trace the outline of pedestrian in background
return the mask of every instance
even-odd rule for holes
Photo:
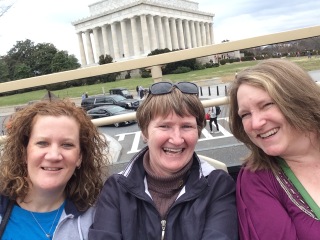
[[[220,131],[219,132],[219,127],[218,123],[217,118],[220,113],[220,107],[216,107],[218,106],[214,107],[210,107],[208,112],[210,116],[209,125],[210,129],[210,133],[214,133],[213,131],[212,123],[213,121],[216,127],[216,131],[215,133],[219,133]]]
[[[141,86],[139,86],[139,94],[141,100],[144,96],[144,88]]]
[[[86,97],[85,93],[83,93],[81,97],[81,100],[84,100]]]

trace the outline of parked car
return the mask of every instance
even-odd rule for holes
[[[81,103],[81,107],[82,107],[87,111],[91,109],[99,106],[108,105],[117,105],[122,107],[126,109],[131,109],[136,110],[139,106],[140,101],[136,99],[127,99],[124,97],[120,95],[103,95],[101,96],[94,96],[83,99]]]
[[[113,88],[109,90],[109,92],[112,96],[113,95],[115,94],[120,95],[128,99],[133,99],[133,95],[131,94],[130,93],[127,88],[120,87],[118,88]]]
[[[106,106],[102,106],[94,108],[86,112],[92,119],[94,119],[113,116],[125,114],[135,112],[132,110],[126,109],[122,107],[115,105],[104,105]],[[129,120],[131,121],[126,121],[122,122],[114,123],[114,126],[117,127],[134,123],[137,121],[133,120]]]

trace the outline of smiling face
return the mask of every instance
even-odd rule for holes
[[[253,143],[263,150],[267,154],[273,156],[285,156],[289,154],[294,154],[295,151],[300,148],[299,137],[301,140],[301,134],[295,129],[291,127],[278,107],[271,98],[267,92],[259,88],[251,86],[247,84],[241,84],[237,93],[237,98],[239,109],[238,113],[241,118],[244,129],[246,133]]]
[[[150,160],[150,165],[154,172],[159,176],[169,176],[175,173],[184,167],[192,158],[196,144],[198,140],[198,131],[196,119],[194,116],[187,116],[181,117],[174,113],[170,113],[167,117],[157,116],[151,120],[147,130],[149,136],[146,136],[149,148]]]
[[[80,128],[75,119],[65,116],[61,116],[57,117],[53,116],[41,116],[37,115],[33,121],[33,126],[27,148],[27,160],[28,177],[32,184],[32,189],[35,191],[42,191],[63,192],[66,185],[74,172],[76,167],[80,166],[81,162],[81,157],[79,137],[79,132]]]

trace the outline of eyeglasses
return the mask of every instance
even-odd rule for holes
[[[179,82],[175,84],[173,84],[169,82],[159,82],[151,85],[149,89],[149,93],[155,95],[161,95],[170,93],[174,87],[178,88],[182,93],[189,94],[197,94],[198,96],[198,87],[196,84],[188,82]]]

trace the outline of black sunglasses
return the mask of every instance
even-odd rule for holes
[[[175,84],[173,84],[169,82],[159,82],[151,85],[149,89],[149,94],[157,95],[161,95],[170,93],[174,87],[175,87],[181,91],[182,93],[189,94],[197,94],[198,96],[198,87],[196,84],[188,82],[179,82]]]

